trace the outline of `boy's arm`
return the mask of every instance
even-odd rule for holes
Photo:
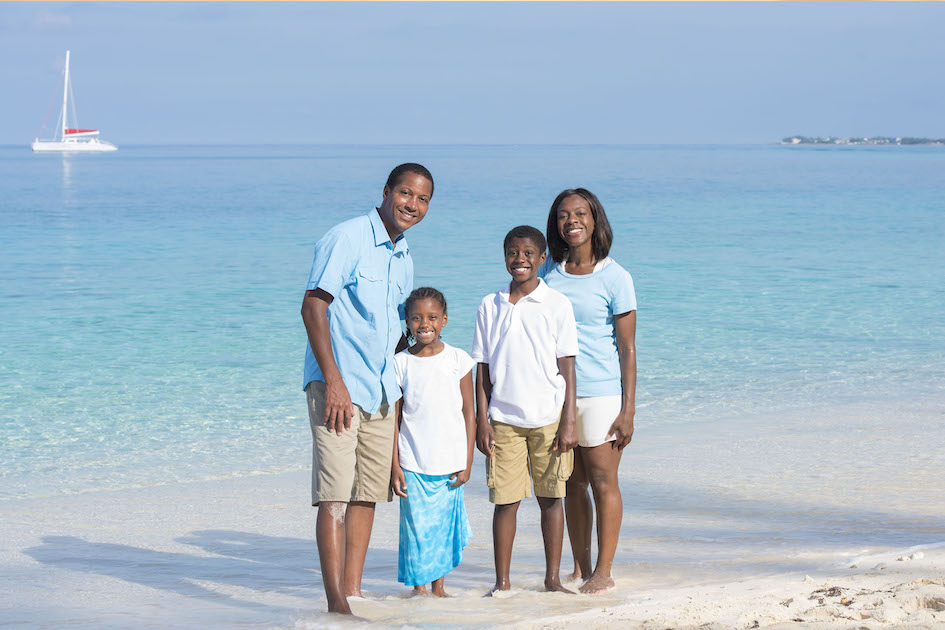
[[[557,434],[552,448],[563,452],[567,452],[578,445],[576,430],[576,392],[575,359],[574,355],[557,358],[559,373],[564,377],[566,385],[565,398]]]
[[[476,414],[477,424],[476,439],[479,450],[488,457],[492,457],[492,448],[495,444],[494,431],[488,420],[488,409],[491,398],[492,385],[489,373],[489,364],[480,362],[477,366],[476,387]]]
[[[395,403],[395,416],[392,459],[391,472],[391,484],[393,492],[398,496],[406,498],[406,488],[405,477],[399,461],[399,439],[400,427],[402,420],[402,406],[403,400],[402,398]]]
[[[456,481],[451,486],[457,487],[467,482],[470,477],[477,434],[477,427],[475,411],[472,370],[460,380],[460,387],[462,395],[462,409],[466,427],[467,447],[467,461],[465,470],[459,471],[450,477]]]
[[[612,443],[614,448],[621,450],[629,444],[634,432],[635,400],[635,394],[637,375],[637,363],[635,346],[636,310],[615,317],[615,327],[621,372],[621,378],[623,393],[620,412],[608,431],[608,439],[611,435],[616,436],[616,440]]]
[[[326,387],[326,398],[324,423],[328,430],[340,434],[349,428],[353,414],[352,401],[334,357],[329,329],[327,310],[334,297],[320,287],[305,293],[301,310],[302,317],[313,354],[325,379]]]

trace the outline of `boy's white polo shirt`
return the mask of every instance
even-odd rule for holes
[[[479,306],[471,356],[476,362],[488,364],[492,389],[488,415],[495,421],[524,428],[542,427],[559,420],[565,396],[565,379],[558,371],[557,358],[578,355],[577,331],[572,306],[569,299],[540,280],[537,288],[514,304],[509,302],[509,288],[484,296]]]

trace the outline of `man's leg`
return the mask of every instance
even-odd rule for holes
[[[615,585],[612,575],[612,567],[617,545],[623,514],[623,504],[618,482],[618,469],[622,453],[608,442],[596,447],[583,449],[585,469],[593,492],[597,515],[598,555],[597,562],[593,575],[579,590],[584,593],[598,593]]]
[[[496,582],[492,592],[510,590],[510,563],[517,523],[517,511],[521,501],[509,504],[496,505],[494,510],[493,529],[494,554],[496,578]]]
[[[588,579],[591,575],[591,530],[593,523],[593,512],[583,460],[581,447],[576,447],[574,451],[574,469],[567,483],[567,493],[564,503],[564,507],[570,544],[574,561],[574,570],[569,579]]]
[[[354,596],[361,597],[361,582],[364,564],[372,530],[375,511],[375,503],[371,502],[353,501],[348,504],[344,523],[345,527],[344,582],[344,594],[349,597]]]
[[[333,613],[352,614],[343,589],[345,557],[345,514],[346,504],[342,502],[322,502],[319,504],[316,525],[316,537],[323,582],[328,602],[328,611]]]

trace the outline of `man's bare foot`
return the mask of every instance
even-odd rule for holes
[[[428,596],[429,594],[427,590],[425,585],[420,585],[416,586],[415,585],[410,597],[423,596]]]
[[[570,594],[575,594],[574,591],[568,589],[562,586],[561,581],[552,581],[546,580],[544,585],[547,592],[560,592]]]
[[[355,597],[360,598],[364,598],[359,587],[356,588],[350,589],[346,591],[345,596],[346,598]]]
[[[614,587],[615,583],[614,579],[610,576],[602,576],[595,574],[579,588],[579,591],[584,594],[597,594],[602,593]]]
[[[328,608],[328,612],[335,614],[353,616],[352,612],[346,600],[341,600],[337,602],[329,602]]]
[[[579,567],[575,567],[574,571],[570,574],[565,577],[564,580],[566,582],[572,582],[585,579],[585,576],[583,572]]]

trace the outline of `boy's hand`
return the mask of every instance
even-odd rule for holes
[[[495,444],[495,435],[494,428],[487,422],[480,421],[477,426],[477,447],[482,453],[488,457],[492,458],[492,449]]]
[[[607,438],[615,435],[616,439],[612,444],[612,448],[616,448],[618,451],[622,451],[631,441],[634,430],[634,420],[635,410],[631,409],[627,410],[622,409],[608,431]]]
[[[468,467],[467,469],[453,473],[449,478],[456,481],[449,485],[454,488],[460,487],[468,481],[470,477],[471,470]]]
[[[578,442],[575,426],[573,422],[564,422],[562,419],[557,434],[553,443],[553,449],[562,452],[567,452],[579,445]]]
[[[405,476],[401,467],[397,466],[391,469],[391,486],[394,494],[400,497],[407,498],[407,493]]]

